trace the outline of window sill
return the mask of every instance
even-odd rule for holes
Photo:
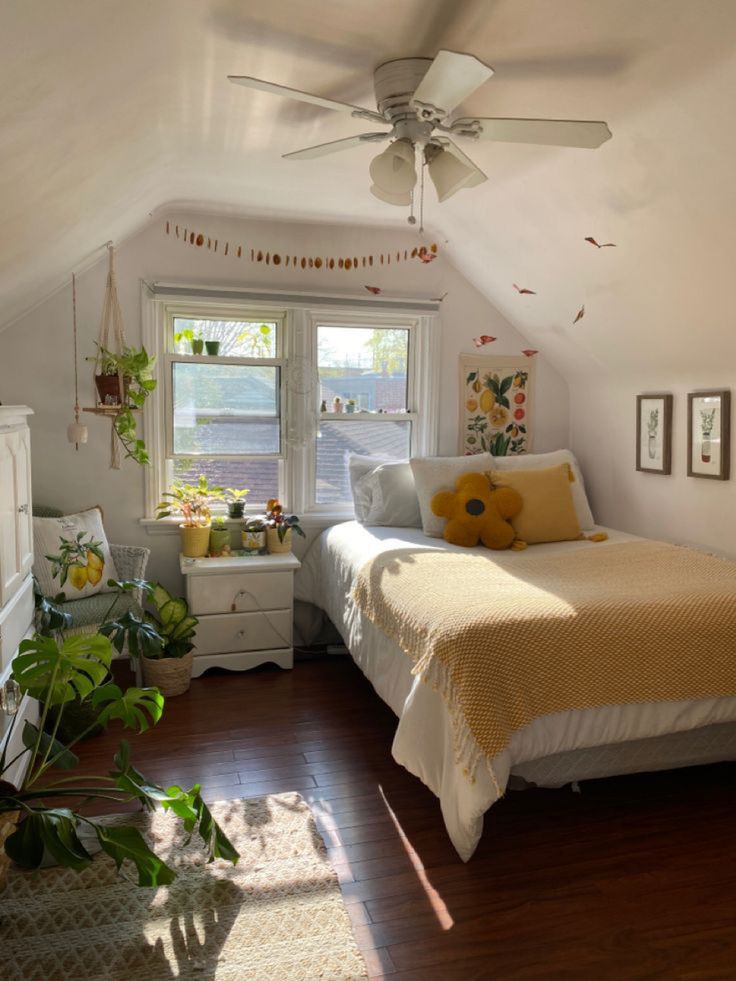
[[[354,520],[354,515],[346,512],[339,513],[313,513],[300,518],[300,526],[306,530],[311,529],[323,529],[335,524]],[[139,519],[139,524],[146,529],[147,534],[152,536],[178,533],[180,523],[178,519],[172,518],[157,519],[144,517]],[[244,519],[235,519],[225,518],[225,525],[230,528],[236,528],[241,526]]]

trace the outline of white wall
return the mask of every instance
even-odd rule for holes
[[[732,478],[729,482],[687,477],[687,392],[699,389],[721,389],[735,386],[733,364],[713,361],[708,369],[692,367],[686,381],[681,374],[659,376],[654,370],[649,377],[571,387],[571,444],[586,474],[586,484],[596,520],[606,525],[649,537],[702,547],[736,558],[736,495],[733,479],[736,474],[732,466]],[[674,395],[673,418],[672,475],[665,476],[636,472],[636,395],[647,391],[670,392]]]
[[[127,460],[120,472],[108,469],[110,429],[108,421],[88,415],[89,441],[77,454],[66,440],[66,426],[73,418],[73,376],[70,288],[47,300],[0,334],[0,398],[5,404],[28,403],[32,408],[34,500],[70,510],[98,504],[104,508],[106,529],[112,542],[147,544],[154,549],[148,573],[174,587],[179,585],[177,563],[178,535],[151,534],[139,524],[144,508],[143,471]],[[198,249],[166,235],[162,216],[122,245],[115,259],[127,341],[140,344],[140,280],[344,292],[365,296],[364,284],[379,285],[388,296],[432,297],[448,292],[441,309],[443,378],[440,396],[440,453],[457,453],[457,366],[459,352],[475,350],[471,338],[482,332],[499,338],[489,350],[496,354],[515,354],[528,345],[488,301],[441,256],[429,266],[416,261],[356,271],[297,270],[252,263]],[[417,234],[370,228],[265,222],[202,214],[171,213],[170,221],[246,247],[246,257],[252,248],[309,255],[357,255],[415,247]],[[548,450],[568,445],[568,386],[542,357],[538,359],[535,450]],[[105,258],[78,278],[79,356],[92,354],[98,329],[106,272]],[[81,404],[93,405],[92,371],[89,365],[80,365]]]

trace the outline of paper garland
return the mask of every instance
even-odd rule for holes
[[[291,267],[304,269],[345,270],[395,264],[405,261],[417,259],[423,264],[429,264],[438,254],[438,246],[435,242],[428,246],[423,245],[409,249],[381,252],[374,255],[344,257],[306,256],[280,252],[271,252],[253,248],[247,249],[241,245],[219,240],[167,220],[165,224],[165,233],[193,247],[206,249],[224,256],[230,256],[252,262],[286,268]]]

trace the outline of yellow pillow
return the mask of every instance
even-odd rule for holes
[[[568,463],[542,469],[491,471],[487,474],[494,488],[508,487],[517,491],[521,496],[523,503],[521,511],[510,519],[517,538],[531,544],[579,539],[583,537],[576,513],[570,485],[574,477]]]

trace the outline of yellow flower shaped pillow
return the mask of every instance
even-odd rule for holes
[[[523,547],[522,543],[515,544],[515,533],[509,519],[518,514],[522,507],[522,496],[512,488],[492,488],[486,475],[481,473],[467,473],[458,477],[454,491],[443,491],[434,495],[431,501],[431,507],[434,514],[447,519],[443,533],[445,540],[452,544],[469,547],[475,546],[480,542],[490,549],[499,550],[515,547]]]

